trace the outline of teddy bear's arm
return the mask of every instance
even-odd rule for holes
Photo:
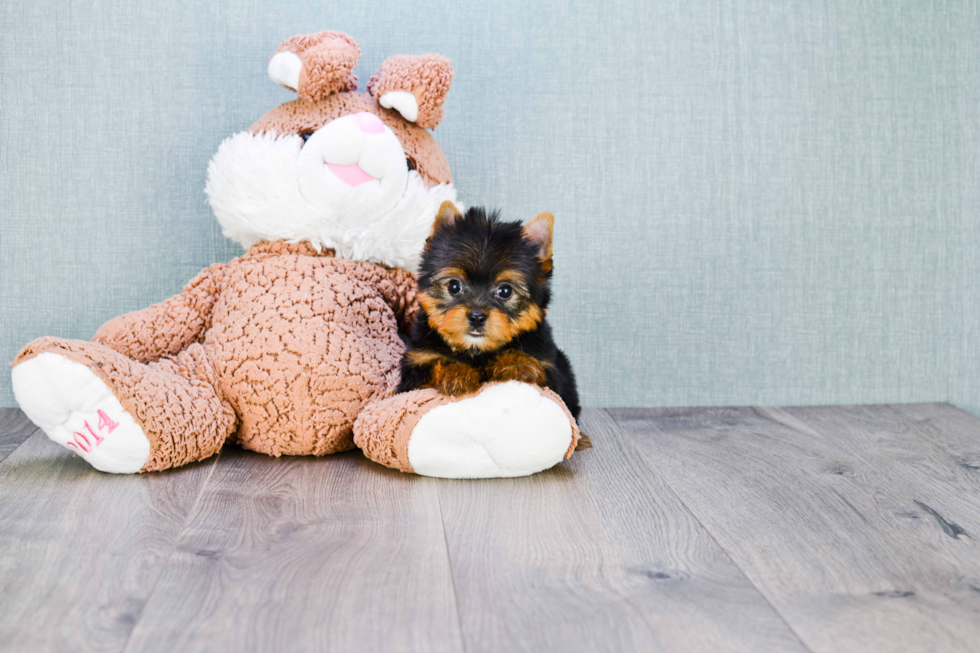
[[[392,308],[399,326],[399,330],[403,332],[409,332],[419,309],[417,298],[417,281],[415,275],[401,268],[383,269],[380,277],[377,282],[377,288],[388,305]]]
[[[212,310],[218,294],[218,281],[223,267],[218,264],[205,269],[186,285],[183,292],[155,305],[111,319],[98,330],[92,340],[142,363],[154,362],[165,356],[174,356],[188,347],[192,343],[200,341],[210,324]]]

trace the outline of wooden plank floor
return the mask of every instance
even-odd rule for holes
[[[0,651],[679,651],[980,651],[980,420],[946,404],[859,407],[586,410],[582,421],[597,447],[539,475],[518,479],[447,481],[400,474],[372,464],[356,452],[320,459],[275,459],[228,447],[217,457],[167,473],[132,476],[102,475],[45,438],[15,409],[0,409]]]

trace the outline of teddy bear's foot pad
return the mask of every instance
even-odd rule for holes
[[[408,444],[408,458],[415,472],[422,475],[446,478],[479,478],[524,476],[548,469],[563,460],[572,440],[572,426],[566,413],[558,404],[531,386],[516,381],[489,386],[474,396],[436,407],[424,415],[415,426]]]
[[[56,353],[44,352],[15,366],[12,372],[13,389],[16,399],[28,417],[44,431],[50,439],[76,453],[98,470],[113,473],[136,473],[144,466],[150,454],[150,444],[142,429],[124,409],[109,387],[88,367]]]

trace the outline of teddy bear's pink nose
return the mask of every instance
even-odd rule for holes
[[[378,117],[371,113],[367,112],[361,112],[353,115],[353,119],[358,128],[367,133],[372,134],[382,133],[384,130],[384,123]]]

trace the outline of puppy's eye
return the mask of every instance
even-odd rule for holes
[[[459,281],[455,279],[451,279],[447,284],[447,288],[448,292],[452,295],[458,295],[462,290],[462,285]]]
[[[503,284],[498,287],[497,292],[498,297],[503,300],[507,300],[511,298],[513,294],[513,288],[507,284]]]

